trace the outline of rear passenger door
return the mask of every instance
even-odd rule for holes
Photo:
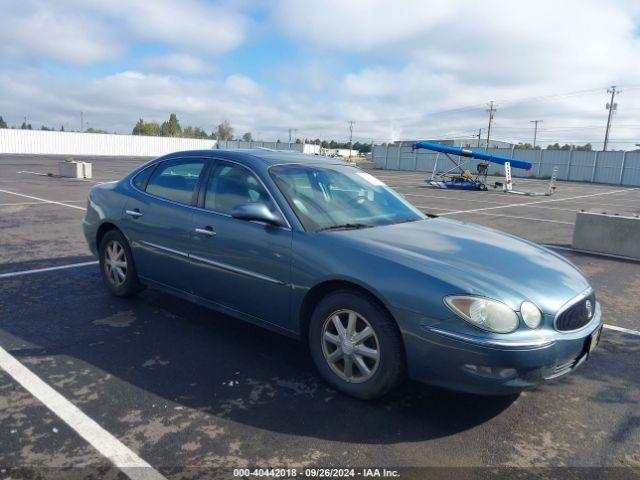
[[[201,158],[182,158],[164,161],[151,167],[152,171],[143,171],[134,178],[133,184],[138,191],[135,197],[130,198],[125,207],[125,232],[129,238],[138,274],[145,279],[186,292],[191,290],[188,254],[190,245],[193,208],[198,182],[205,169],[206,161]]]

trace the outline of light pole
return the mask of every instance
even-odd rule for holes
[[[349,150],[349,158],[351,161],[353,145],[352,139],[353,135],[353,127],[355,123],[355,121],[351,120],[349,122],[350,135]]]
[[[494,104],[494,101],[491,101],[489,105],[489,109],[487,111],[489,114],[489,118],[487,132],[487,142],[485,148],[485,152],[489,149],[491,130],[492,125],[496,108]]]

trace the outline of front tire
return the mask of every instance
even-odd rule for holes
[[[100,268],[103,280],[111,293],[119,297],[128,297],[140,292],[143,288],[139,281],[133,260],[132,252],[126,239],[119,230],[114,229],[107,232],[101,240],[99,250],[99,258]]]
[[[313,312],[310,324],[308,341],[313,360],[321,376],[336,389],[348,395],[361,399],[371,399],[381,397],[397,386],[403,380],[405,369],[404,350],[400,333],[394,320],[380,304],[368,296],[357,291],[336,291],[323,298]]]

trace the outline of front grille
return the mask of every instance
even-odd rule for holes
[[[556,329],[560,331],[569,331],[576,330],[585,326],[592,320],[595,314],[596,302],[595,293],[591,293],[590,295],[582,299],[570,307],[559,315],[556,321]]]

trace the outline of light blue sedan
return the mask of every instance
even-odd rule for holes
[[[587,280],[573,264],[549,250],[527,241],[477,225],[424,215],[374,176],[353,166],[322,157],[280,152],[207,150],[175,153],[150,161],[121,180],[92,187],[83,229],[91,250],[99,257],[102,275],[109,290],[117,296],[129,296],[149,286],[308,342],[309,350],[321,376],[336,389],[361,399],[384,395],[406,377],[451,389],[486,394],[512,393],[567,374],[585,361],[598,343],[602,325],[600,307]]]

